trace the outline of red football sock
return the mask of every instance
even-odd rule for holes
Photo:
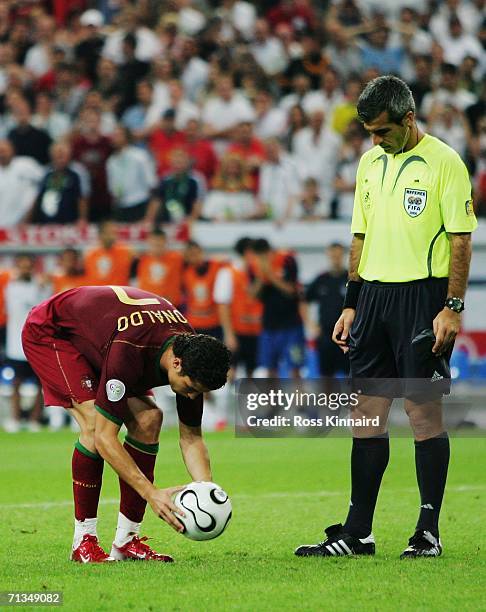
[[[133,459],[144,475],[152,482],[154,481],[154,470],[159,444],[144,444],[126,435],[124,447]],[[131,521],[138,523],[142,522],[147,502],[131,487],[123,480],[119,478],[120,490],[120,512]]]
[[[73,494],[74,498],[75,514],[75,518],[80,521],[97,516],[97,512],[102,482],[102,478],[104,463],[103,459],[99,455],[88,450],[78,441],[75,446],[72,459]]]

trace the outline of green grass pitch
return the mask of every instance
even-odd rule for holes
[[[128,610],[328,610],[485,610],[484,580],[486,565],[482,553],[484,549],[486,440],[479,438],[452,438],[452,460],[442,519],[443,558],[402,561],[397,559],[414,527],[418,506],[411,439],[399,438],[391,439],[391,458],[378,503],[374,529],[378,552],[375,558],[301,559],[292,556],[295,545],[320,540],[324,526],[344,519],[349,487],[348,465],[349,439],[237,439],[230,432],[206,435],[211,454],[215,481],[226,488],[233,500],[233,520],[222,537],[211,542],[192,542],[172,531],[148,510],[144,530],[155,549],[175,555],[176,564],[119,563],[107,566],[81,566],[68,561],[72,532],[70,460],[75,433],[0,434],[0,500],[1,534],[0,590],[60,590],[64,592],[64,609],[81,611]],[[189,481],[179,454],[176,432],[163,431],[157,469],[157,484],[167,486]],[[118,484],[110,467],[106,466],[98,533],[105,548],[109,549],[116,525]]]

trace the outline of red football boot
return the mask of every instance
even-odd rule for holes
[[[112,562],[116,560],[106,553],[101,547],[96,536],[88,534],[86,534],[77,548],[72,551],[71,560],[80,563],[95,563]]]
[[[134,535],[132,539],[122,547],[118,547],[114,543],[111,550],[111,555],[116,561],[129,560],[147,561],[174,562],[173,558],[167,555],[160,554],[151,549],[145,542],[148,538],[147,537],[139,538],[138,536]]]

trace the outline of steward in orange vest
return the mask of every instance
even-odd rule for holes
[[[183,285],[186,304],[185,316],[198,333],[205,333],[222,340],[222,332],[217,304],[214,299],[214,289],[217,275],[221,268],[225,266],[225,263],[214,259],[206,259],[203,250],[199,244],[194,241],[188,241],[184,254],[185,262],[185,268],[183,274]]]
[[[56,294],[70,289],[88,284],[86,277],[82,269],[82,265],[79,252],[72,248],[66,248],[60,253],[59,262],[59,270],[53,273],[50,279],[53,293]]]
[[[136,270],[137,286],[141,289],[162,296],[176,306],[180,306],[183,300],[182,295],[182,279],[184,263],[182,252],[167,250],[167,240],[165,232],[159,229],[154,229],[148,237],[149,245],[148,251],[140,256]]]

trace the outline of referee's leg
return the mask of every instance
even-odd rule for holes
[[[344,531],[357,538],[367,538],[371,533],[374,513],[381,482],[389,460],[388,415],[392,401],[389,397],[367,395],[362,394],[358,404],[352,411],[350,416],[354,419],[378,417],[378,425],[354,427],[351,457],[351,496],[348,514],[344,526]],[[363,378],[364,390],[376,379],[393,379],[397,377],[394,358],[382,321],[382,313],[385,307],[382,290],[366,282],[361,291],[355,319],[351,330],[349,355],[351,376],[355,382]],[[376,384],[372,384],[370,390],[376,389]]]
[[[444,360],[448,363],[452,347],[442,357],[442,363],[430,354],[415,350],[411,340],[425,330],[433,328],[433,320],[442,308],[447,294],[447,279],[429,279],[398,288],[395,292],[394,318],[390,320],[389,330],[396,353],[399,369],[413,393],[405,393],[405,408],[414,436],[416,476],[421,500],[418,520],[414,536],[409,541],[409,546],[402,554],[402,558],[422,556],[439,556],[442,550],[439,538],[439,517],[446,484],[450,453],[449,439],[444,427],[442,408],[442,394],[450,381],[446,368],[442,370]],[[425,395],[421,398],[415,394],[414,387],[417,381],[424,386]],[[441,387],[435,387],[434,376],[438,367],[442,375]]]
[[[372,531],[373,518],[381,482],[389,460],[389,441],[387,429],[387,421],[392,400],[383,397],[361,396],[359,403],[350,415],[353,420],[357,419],[379,417],[379,426],[354,427],[352,431],[353,437],[351,456],[351,498],[347,517],[343,527],[345,532],[357,538],[366,538]]]
[[[405,408],[415,439],[415,459],[417,480],[420,494],[421,503],[418,521],[416,527],[416,531],[428,531],[437,538],[439,537],[439,517],[446,483],[450,454],[449,438],[444,429],[442,413],[442,402],[440,398],[424,403],[418,404],[406,398]]]
[[[372,529],[373,516],[382,479],[389,460],[389,442],[387,430],[388,415],[392,400],[388,397],[367,395],[366,393],[380,393],[383,387],[389,388],[388,384],[380,384],[378,391],[375,379],[397,379],[395,360],[382,321],[384,306],[381,292],[371,285],[365,283],[360,293],[360,297],[350,335],[349,350],[351,375],[355,383],[359,381],[363,391],[359,396],[358,406],[353,407],[350,415],[353,420],[367,418],[370,425],[353,427],[353,435],[351,457],[351,497],[348,514],[344,524],[332,525],[326,529],[327,540],[316,545],[302,545],[296,549],[295,554],[299,556],[331,556],[351,554],[368,555],[376,553]],[[371,424],[371,419],[378,417],[378,424]]]

